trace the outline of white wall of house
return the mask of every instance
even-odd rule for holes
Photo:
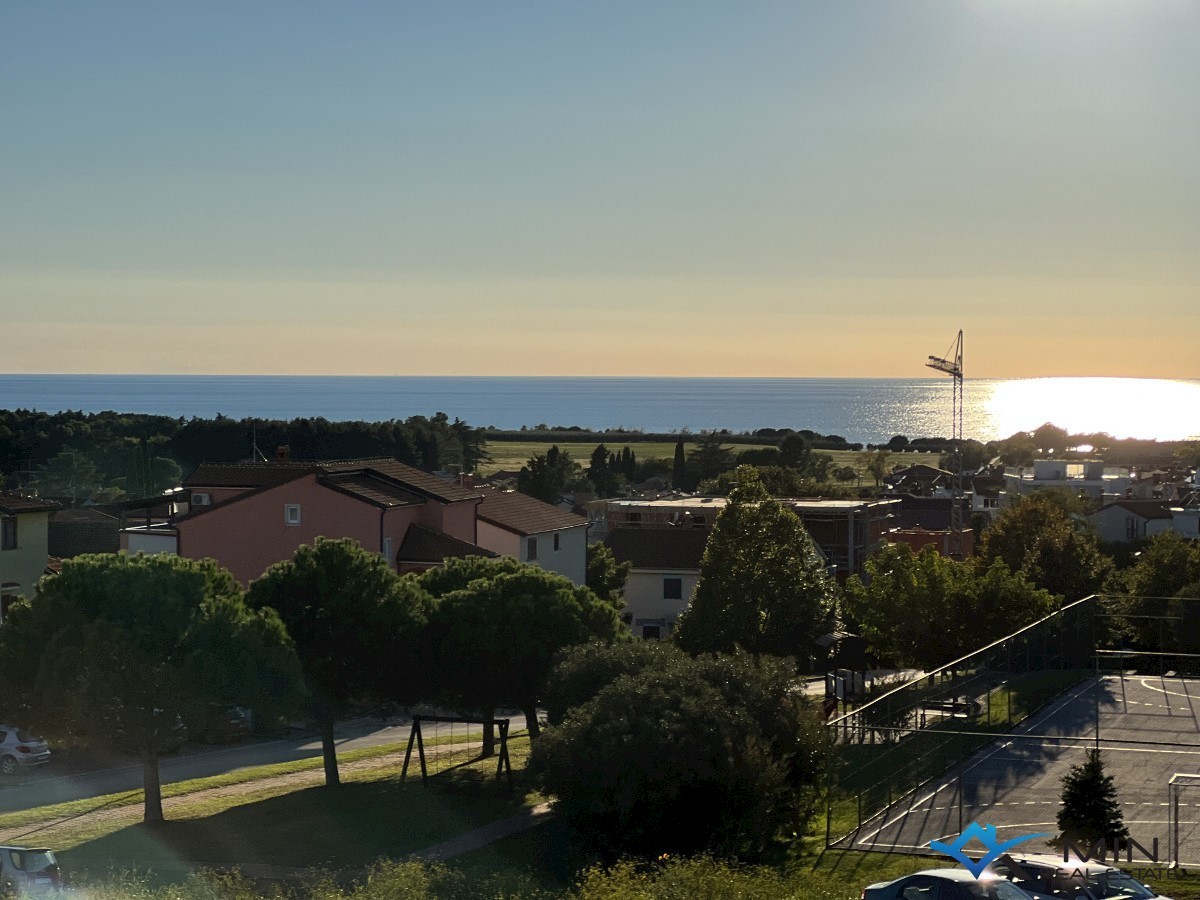
[[[1190,508],[1171,508],[1172,518],[1171,522],[1173,530],[1182,537],[1192,539],[1200,540],[1200,509]]]
[[[586,580],[586,563],[587,529],[586,524],[532,535],[520,535],[479,519],[477,523],[477,541],[478,545],[499,554],[514,557],[523,562],[530,562],[569,578],[575,585],[583,585]]]
[[[1123,542],[1152,537],[1158,533],[1171,530],[1173,520],[1165,518],[1149,519],[1116,505],[1095,512],[1088,516],[1100,540],[1106,542]]]
[[[138,528],[131,528],[121,531],[121,543],[122,549],[126,549],[131,553],[142,552],[148,554],[178,554],[178,538],[174,532],[166,533]]]
[[[624,597],[632,631],[637,638],[647,636],[646,629],[658,628],[661,640],[668,638],[680,614],[687,607],[699,576],[698,570],[655,570],[635,569],[630,572],[626,582]]]
[[[21,512],[11,517],[16,519],[16,546],[10,549],[0,549],[0,595],[13,597],[20,596],[32,598],[37,584],[45,572],[48,560],[48,524],[50,515],[48,511]]]

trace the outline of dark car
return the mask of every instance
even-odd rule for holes
[[[208,708],[204,719],[202,733],[204,742],[211,744],[240,741],[252,733],[253,727],[249,712],[242,707],[231,704],[211,704]]]
[[[171,722],[166,721],[166,717],[162,710],[155,709],[154,714],[156,726],[155,733],[155,749],[160,754],[171,754],[178,753],[189,738],[188,728],[180,716],[176,715]],[[118,746],[130,752],[139,753],[140,749],[137,741],[133,736],[122,733],[121,740]]]

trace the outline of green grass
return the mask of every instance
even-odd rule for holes
[[[38,832],[37,841],[57,848],[67,871],[105,872],[116,859],[126,866],[153,871],[158,879],[179,879],[197,865],[269,865],[308,868],[364,868],[380,857],[403,857],[541,801],[541,796],[526,791],[520,777],[511,791],[495,779],[495,759],[477,761],[432,779],[428,788],[411,772],[408,781],[400,781],[399,766],[343,772],[343,785],[334,791],[321,786],[264,785],[263,789],[204,795],[198,792],[261,780],[314,768],[290,763],[172,785],[172,796],[196,798],[168,812],[168,821],[154,826],[141,825],[141,792],[134,792],[102,798],[90,808],[119,807],[119,815],[69,819]],[[514,771],[519,773],[527,756],[528,738],[509,741]],[[31,811],[44,819],[61,817],[67,805],[79,813],[88,811],[73,803]],[[389,750],[374,748],[341,756],[344,763],[381,756]],[[467,761],[468,752],[440,761],[441,766]]]
[[[502,470],[517,471],[533,456],[543,454],[552,446],[558,445],[559,449],[568,452],[575,461],[586,466],[593,451],[599,442],[594,439],[582,442],[565,440],[489,441],[485,446],[492,459],[478,466],[480,473],[486,475]],[[621,442],[611,441],[604,444],[610,452],[619,452],[625,446],[629,446],[639,460],[658,459],[673,461],[675,442]],[[832,457],[834,468],[849,466],[860,468],[865,464],[865,451],[837,450],[817,450]],[[924,453],[889,454],[889,465],[903,462],[910,464],[923,463],[936,465],[938,454]],[[772,444],[726,444],[737,453],[749,449],[764,449]],[[873,483],[869,476],[864,476],[864,485]],[[685,442],[685,449],[690,450],[696,445]]]

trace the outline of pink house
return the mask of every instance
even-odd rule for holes
[[[132,551],[171,552],[192,558],[214,557],[244,584],[260,576],[271,564],[290,558],[299,546],[312,543],[319,536],[352,538],[368,549],[379,553],[402,570],[429,567],[448,555],[487,554],[476,545],[476,510],[482,495],[392,459],[366,459],[336,462],[289,462],[200,465],[183,483],[190,492],[190,507],[166,524],[127,528],[122,533],[122,548]],[[406,561],[403,551],[406,546],[416,558]],[[431,547],[428,535],[437,535],[437,547]],[[435,551],[444,554],[434,561],[427,558]]]
[[[367,549],[381,554],[400,572],[423,570],[441,564],[447,557],[510,555],[559,572],[582,585],[586,568],[586,519],[528,497],[477,488],[467,488],[389,458],[312,462],[281,460],[270,463],[203,464],[183,481],[188,500],[170,520],[122,529],[121,548],[132,552],[173,553],[192,558],[213,557],[245,584],[257,578],[274,563],[291,558],[297,548],[320,537],[351,537]]]

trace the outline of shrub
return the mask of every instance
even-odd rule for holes
[[[820,720],[811,703],[795,690],[788,663],[764,658],[758,665],[745,656],[693,660],[683,655],[666,655],[666,664],[619,676],[586,703],[567,714],[559,727],[549,729],[532,751],[531,766],[543,789],[557,797],[560,813],[592,848],[610,856],[625,851],[645,856],[668,852],[710,851],[719,855],[756,857],[781,833],[801,831],[811,816],[821,755]]]

